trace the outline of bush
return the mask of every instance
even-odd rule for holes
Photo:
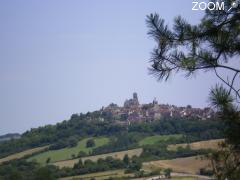
[[[95,145],[95,141],[93,139],[89,139],[88,141],[87,139],[86,146],[88,148],[96,146]]]
[[[51,160],[51,158],[49,156],[46,161],[46,164],[49,164]]]
[[[165,177],[167,178],[171,178],[171,174],[172,170],[171,168],[168,168],[164,170]]]
[[[71,137],[68,139],[68,143],[69,147],[73,147],[77,146],[78,140],[76,137]]]
[[[81,151],[78,153],[78,157],[83,157],[87,156],[87,153],[83,152],[85,151]]]
[[[201,168],[199,173],[201,174],[199,175],[212,176],[213,175],[213,171],[212,170],[208,170],[204,168]]]

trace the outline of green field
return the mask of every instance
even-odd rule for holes
[[[173,135],[158,135],[146,137],[140,141],[139,140],[139,145],[141,146],[146,145],[150,145],[163,142],[167,141],[173,138],[174,139],[180,139],[184,136],[180,134],[175,134]]]
[[[39,147],[30,149],[17,153],[10,155],[1,159],[0,160],[0,164],[4,163],[5,162],[12,161],[12,160],[24,158],[25,156],[29,156],[35,153],[38,153],[47,149],[50,146],[42,146],[44,147]]]
[[[91,148],[86,148],[86,143],[89,138],[84,139],[78,142],[77,147],[58,149],[60,150],[52,150],[45,152],[39,154],[32,157],[28,159],[30,161],[35,160],[40,163],[43,164],[45,164],[47,159],[50,158],[51,160],[50,162],[62,161],[63,160],[71,159],[73,154],[76,156],[77,156],[80,151],[82,151],[88,154],[92,151],[92,149],[102,146],[108,143],[109,141],[109,139],[105,137],[101,137],[96,138],[93,138],[95,142],[95,146]]]

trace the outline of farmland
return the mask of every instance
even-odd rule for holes
[[[94,147],[86,148],[86,143],[89,138],[84,139],[78,142],[77,146],[75,147],[59,149],[60,150],[52,150],[39,154],[28,159],[30,161],[35,160],[43,165],[49,157],[51,160],[50,162],[62,161],[63,160],[71,159],[73,155],[76,156],[77,156],[80,151],[82,151],[88,154],[95,148],[102,146],[108,143],[109,141],[109,139],[104,137],[99,137],[101,138],[93,138],[95,142],[95,146]]]
[[[42,147],[34,148],[30,149],[17,153],[10,155],[4,158],[0,159],[0,164],[2,164],[2,163],[17,159],[24,158],[26,156],[33,155],[31,154],[37,153],[43,151],[49,147],[50,146],[44,146]]]
[[[93,160],[91,161],[96,161],[101,158],[103,159],[109,156],[114,157],[112,158],[123,159],[123,158],[126,153],[129,157],[133,157],[134,155],[138,156],[142,153],[142,149],[140,148],[137,149],[129,150],[117,152],[109,153],[100,155],[85,157],[81,158],[83,162],[84,161],[88,159]],[[64,167],[73,167],[75,163],[77,163],[79,160],[79,158],[70,160],[62,161],[61,161],[53,163],[55,165],[61,168]]]
[[[168,146],[168,150],[177,150],[178,147],[186,148],[189,145],[191,149],[195,150],[204,149],[217,149],[219,144],[219,143],[224,142],[224,139],[215,139],[217,140],[213,140],[201,141],[195,142],[187,144],[187,143],[182,144],[170,145]]]
[[[178,158],[170,160],[163,160],[147,162],[143,164],[143,168],[147,170],[153,170],[159,168],[169,168],[173,169],[174,172],[184,173],[195,174],[199,173],[199,169],[202,168],[209,168],[210,166],[210,161],[206,159],[204,159],[200,156],[191,156],[193,157]]]
[[[150,136],[146,137],[139,142],[140,147],[141,146],[146,145],[150,145],[163,142],[167,141],[171,139],[181,139],[183,136],[180,134],[175,134],[173,135],[160,135]]]

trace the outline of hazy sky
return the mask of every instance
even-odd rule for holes
[[[137,91],[141,103],[149,103],[155,96],[160,103],[166,103],[178,105],[185,105],[190,104],[196,107],[203,107],[207,105],[207,99],[209,88],[215,84],[216,80],[214,76],[201,74],[196,78],[187,80],[182,76],[177,76],[166,83],[160,83],[154,78],[148,74],[149,59],[151,50],[155,45],[152,39],[147,36],[146,15],[157,12],[170,26],[175,16],[181,15],[192,23],[198,23],[202,15],[201,12],[192,11],[192,0],[186,0],[89,0],[45,0],[37,1],[1,0],[0,5],[0,124],[0,134],[11,132],[22,132],[30,128],[48,124],[53,124],[69,118],[71,114],[96,110],[112,102],[122,105],[125,99],[132,97],[132,92]]]

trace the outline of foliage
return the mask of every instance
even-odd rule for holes
[[[83,151],[81,151],[78,153],[78,157],[83,157],[87,156],[87,153]]]
[[[51,144],[50,149],[53,150],[65,148],[70,149],[69,147],[75,145],[75,142],[70,145],[69,140],[74,141],[77,139],[92,136],[104,136],[112,137],[109,144],[104,145],[104,147],[94,147],[93,154],[97,154],[134,148],[138,145],[138,141],[146,136],[153,135],[183,134],[188,139],[182,139],[190,142],[192,141],[222,138],[223,123],[214,120],[202,121],[197,119],[177,118],[163,118],[157,121],[145,123],[133,123],[129,126],[122,126],[112,123],[89,120],[89,117],[99,118],[102,117],[94,112],[83,115],[73,115],[69,121],[64,121],[55,125],[40,127],[24,133],[20,139],[4,142],[0,144],[0,157],[1,157],[27,149],[48,144]],[[75,154],[77,156],[80,150],[79,148]],[[73,148],[79,147],[77,146]]]
[[[46,164],[49,164],[51,160],[51,158],[49,156],[46,161]]]
[[[235,180],[240,178],[240,132],[239,134],[240,128],[240,115],[239,110],[235,103],[238,100],[232,96],[226,89],[221,86],[216,86],[216,88],[211,90],[210,99],[213,105],[218,109],[219,113],[219,119],[225,123],[225,127],[224,131],[226,136],[226,142],[221,144],[220,149],[216,152],[211,155],[210,158],[212,160],[212,164],[214,172],[214,174],[218,179],[222,180],[227,179],[231,179]]]
[[[165,177],[167,178],[171,178],[171,174],[172,170],[171,168],[168,168],[164,170]]]
[[[159,144],[149,145],[143,147],[143,151],[140,157],[142,160],[143,161],[157,160],[170,159],[181,157],[186,157],[198,155],[203,154],[207,154],[213,151],[210,150],[202,149],[197,150],[193,150],[188,147],[185,148],[181,147],[177,148],[177,150],[176,151],[172,151],[167,149],[167,144],[161,143],[163,144]]]
[[[227,64],[233,56],[236,56],[240,54],[240,44],[238,36],[240,32],[239,24],[240,20],[238,10],[239,12],[239,7],[230,12],[222,11],[206,11],[206,14],[199,25],[191,25],[181,17],[176,17],[174,21],[173,30],[172,30],[166,25],[164,20],[160,18],[158,14],[150,14],[147,18],[147,24],[149,28],[148,34],[153,38],[157,45],[157,47],[153,50],[150,62],[151,62],[152,66],[150,70],[159,80],[163,79],[167,80],[173,73],[182,72],[186,74],[186,76],[190,76],[194,73],[200,70],[207,70],[215,72],[218,77],[217,69],[224,69],[232,71],[237,75],[240,71],[240,70]],[[233,91],[237,91],[231,82],[226,81],[225,85],[231,86]],[[230,6],[230,2],[225,0],[225,5]],[[214,0],[212,1],[216,2],[218,1]]]
[[[135,133],[121,133],[117,135],[116,136],[116,137],[111,138],[108,144],[105,145],[97,148],[93,149],[92,154],[94,155],[107,153],[112,152],[123,151],[121,150],[132,149],[138,147],[137,142],[138,142],[138,138],[136,138]]]
[[[125,154],[123,159],[123,163],[124,162],[126,166],[128,166],[130,162],[129,158],[127,154]]]
[[[86,148],[94,147],[95,146],[95,142],[94,139],[91,139],[87,140],[86,144]]]
[[[9,163],[5,164],[1,166],[0,167],[0,179],[7,180],[55,180],[57,176],[58,169],[56,167],[52,166],[49,165],[44,167],[40,167],[37,163],[33,162],[27,162],[23,160],[19,160]]]
[[[134,172],[135,171],[140,171],[141,167],[142,167],[142,163],[141,159],[136,156],[133,156],[131,161],[128,165],[127,167],[129,170]]]
[[[126,167],[125,163],[121,160],[119,159],[115,159],[111,157],[107,157],[104,159],[100,159],[96,162],[89,160],[84,161],[84,162],[80,159],[78,163],[75,164],[73,168],[64,168],[60,169],[54,166],[50,165],[44,166],[40,166],[35,162],[29,162],[22,160],[13,161],[9,163],[0,166],[0,179],[7,180],[54,180],[60,177],[64,177],[78,175],[86,174],[94,172],[100,172],[104,171],[117,169],[121,169]]]
[[[140,170],[142,166],[142,163],[138,157],[136,157],[136,156],[131,159],[128,158],[127,163],[126,160],[127,155],[126,157],[125,155],[125,160],[115,159],[114,158],[109,156],[104,159],[97,159],[99,160],[95,162],[90,160],[85,160],[84,164],[83,162],[80,158],[79,162],[74,165],[72,174],[73,173],[75,175],[86,174],[96,172],[111,170],[118,169],[127,168],[128,170],[128,172],[135,172]]]
[[[70,137],[68,141],[69,141],[69,147],[73,147],[77,146],[78,142],[78,138],[76,137],[72,137],[74,136]]]
[[[213,175],[213,171],[205,168],[200,168],[200,172],[199,173],[200,175],[211,176]]]

